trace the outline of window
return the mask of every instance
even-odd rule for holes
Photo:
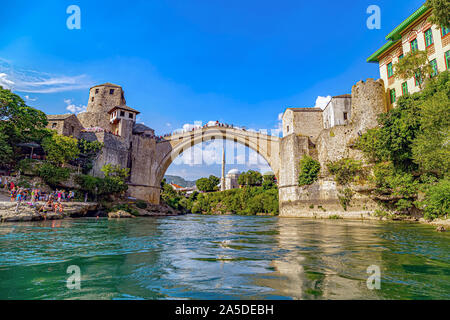
[[[398,57],[398,61],[399,60],[403,59],[404,55],[403,53]]]
[[[53,123],[52,126],[52,128],[56,128],[57,127],[57,123]]]
[[[424,32],[425,40],[426,47],[428,47],[432,45],[433,43],[433,37],[431,28],[428,29]]]
[[[133,119],[133,113],[129,113],[129,118],[132,119]]]
[[[289,132],[289,126],[287,126],[287,132]]]
[[[94,101],[94,97],[92,97],[91,99],[92,103]]]
[[[448,34],[450,30],[449,28],[443,26],[442,25],[441,30],[442,37],[446,36]]]
[[[430,65],[432,70],[431,75],[431,77],[437,76],[438,72],[437,62],[435,58],[434,60],[430,61]]]
[[[407,82],[403,82],[402,85],[402,94],[404,95],[408,95],[408,87]]]
[[[392,104],[396,102],[396,94],[395,89],[391,89],[390,92],[390,100],[391,104]]]
[[[387,70],[388,78],[391,78],[393,75],[393,66],[392,62],[387,65]]]
[[[124,111],[120,111],[120,116],[123,117],[125,116],[125,112]]]
[[[347,114],[347,112],[344,112],[343,115],[344,120],[347,120],[348,119]]]
[[[418,43],[417,39],[415,39],[410,42],[411,47],[411,51],[414,52],[418,50]]]
[[[99,89],[96,89],[95,92],[95,94],[98,94],[99,93]]]
[[[445,53],[446,68],[449,69],[450,65],[450,50]]]
[[[416,73],[414,77],[415,81],[415,85],[418,86],[420,86],[423,82],[422,76],[420,72]]]
[[[114,94],[114,89],[110,89],[110,95]]]

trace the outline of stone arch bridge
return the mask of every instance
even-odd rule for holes
[[[280,169],[280,138],[262,133],[235,128],[215,126],[196,129],[197,130],[172,135],[160,141],[153,141],[153,145],[135,145],[133,154],[131,175],[129,187],[130,195],[141,199],[145,199],[153,203],[159,203],[160,193],[160,185],[168,168],[177,157],[185,151],[200,143],[215,140],[226,140],[235,142],[243,145],[255,151],[267,161],[277,178],[279,177]],[[150,154],[147,150],[151,150]]]

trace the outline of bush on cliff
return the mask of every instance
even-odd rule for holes
[[[335,176],[335,181],[340,185],[347,185],[355,181],[362,179],[364,176],[364,170],[362,169],[362,165],[361,161],[354,160],[349,158],[345,158],[334,162],[328,162],[327,166],[330,173]]]
[[[379,116],[378,122],[379,126],[363,134],[357,143],[357,147],[362,150],[367,160],[375,164],[372,179],[376,188],[375,193],[382,204],[401,212],[409,211],[415,206],[419,190],[425,190],[426,199],[420,207],[424,210],[425,216],[432,218],[445,214],[448,209],[449,194],[445,192],[450,168],[450,146],[448,142],[450,138],[450,72],[444,71],[437,76],[427,80],[425,88],[421,92],[400,97],[395,108],[386,113]],[[438,190],[442,193],[437,195]]]
[[[317,180],[319,175],[320,169],[321,168],[320,163],[309,156],[305,155],[300,161],[300,171],[298,179],[299,186],[311,185],[313,183]]]
[[[37,175],[43,179],[49,186],[53,187],[57,187],[63,181],[69,179],[70,175],[70,169],[56,166],[51,163],[46,162],[41,164],[41,165],[37,167]]]
[[[424,218],[432,220],[436,218],[447,217],[450,213],[450,179],[446,178],[441,180],[437,183],[429,186],[426,188],[425,195],[423,201],[419,202],[419,207],[423,209],[424,213]]]

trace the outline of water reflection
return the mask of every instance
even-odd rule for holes
[[[329,220],[283,219],[270,217],[208,216],[189,215],[180,217],[137,219],[130,220],[84,219],[0,225],[0,299],[391,299],[450,298],[450,263],[449,234],[435,233],[432,227],[414,224]],[[68,265],[79,265],[82,271],[82,290],[76,292],[68,290],[65,285]],[[367,290],[367,268],[370,264],[380,266],[382,274],[381,290]]]

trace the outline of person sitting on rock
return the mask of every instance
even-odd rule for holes
[[[38,211],[39,212],[43,211],[41,212],[45,213],[45,212],[53,209],[53,202],[52,200],[48,200]]]
[[[61,202],[56,202],[54,206],[54,210],[56,210],[53,212],[57,213],[58,210],[61,214],[63,211],[63,206]]]

